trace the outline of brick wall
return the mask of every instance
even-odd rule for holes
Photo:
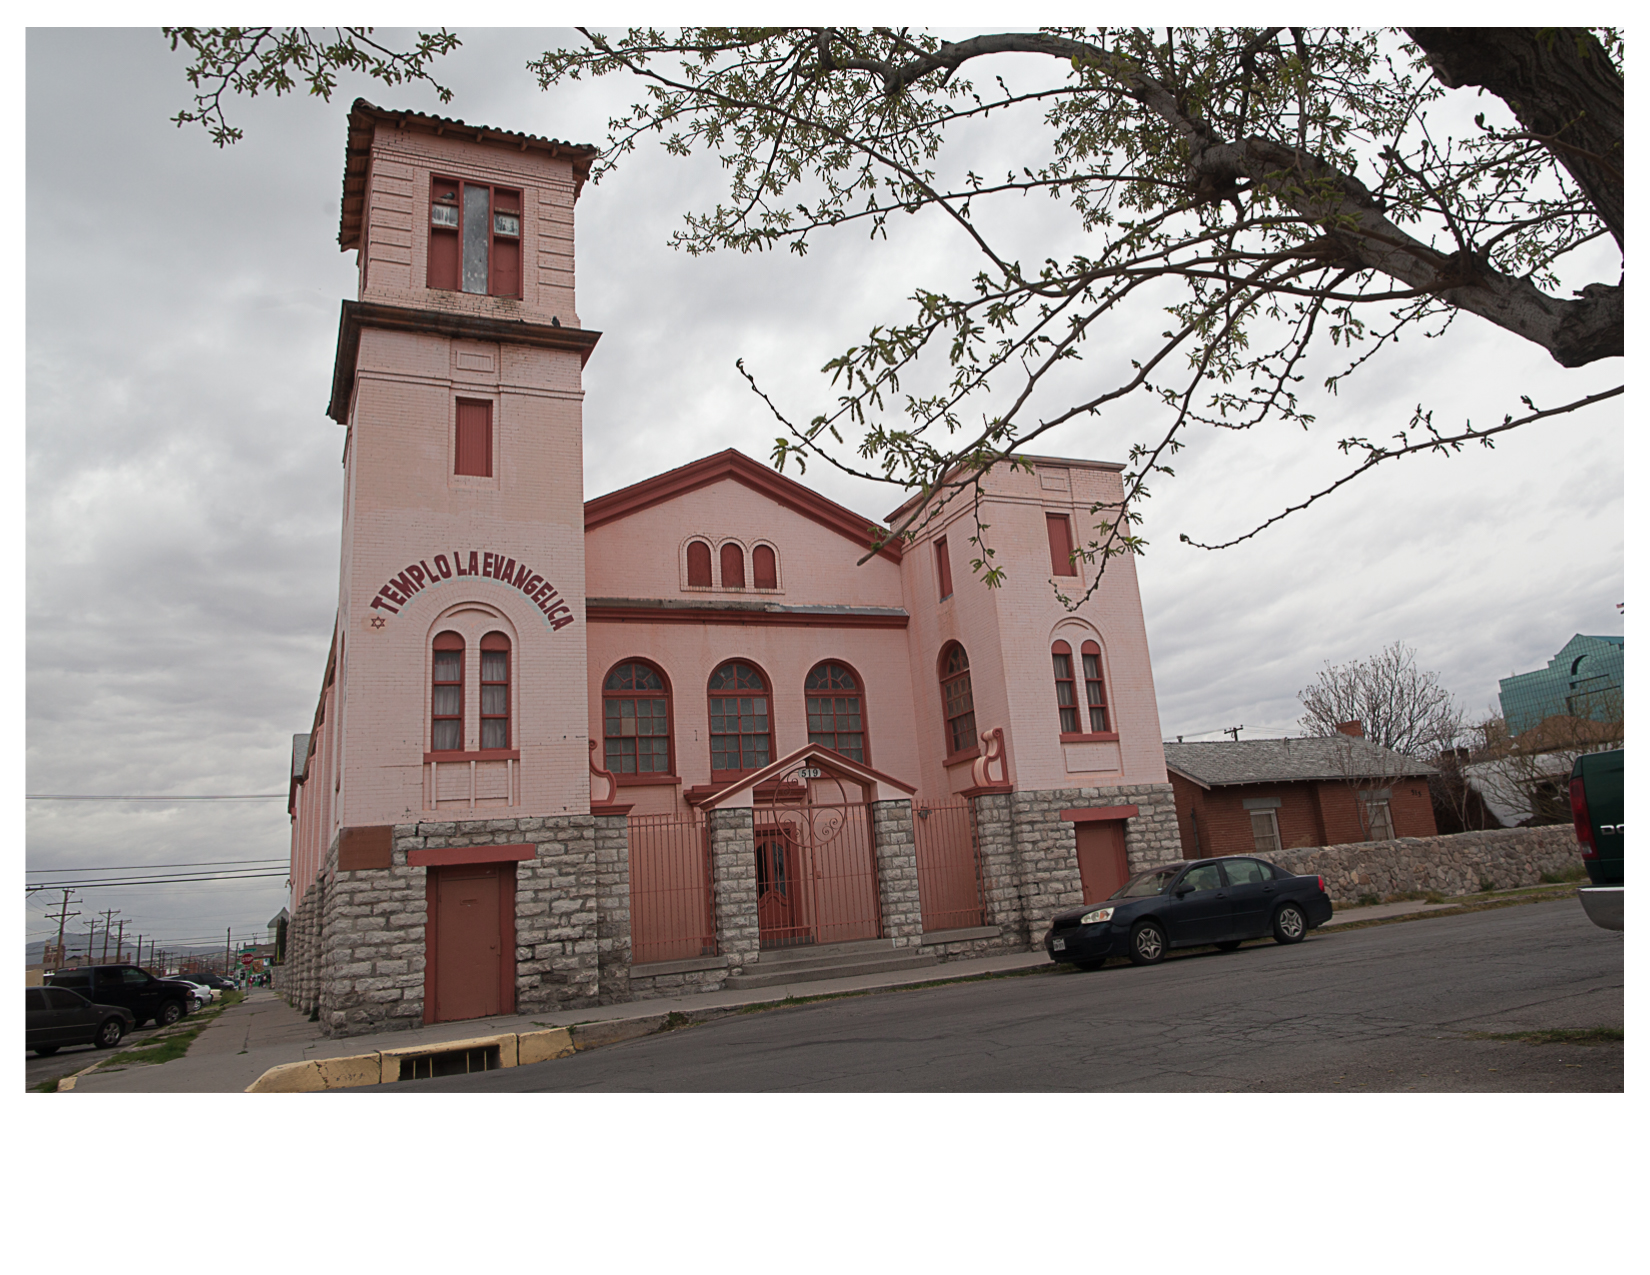
[[[1257,853],[1250,814],[1243,801],[1268,798],[1281,803],[1275,810],[1283,849],[1350,843],[1366,839],[1358,808],[1357,789],[1343,782],[1309,781],[1247,784],[1204,789],[1179,775],[1171,774],[1179,835],[1187,858]],[[1391,788],[1389,804],[1396,834],[1406,837],[1436,836],[1437,830],[1425,779],[1395,779],[1378,785]]]

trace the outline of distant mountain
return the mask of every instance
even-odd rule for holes
[[[222,955],[224,949],[222,944],[215,945],[172,947],[162,949],[168,954],[170,964],[176,964],[177,957]],[[41,965],[47,944],[45,940],[26,943],[26,966]],[[136,954],[132,944],[128,942],[124,947],[121,959],[129,962],[135,960]],[[71,955],[83,950],[71,937],[65,941]],[[115,943],[111,938],[108,958],[111,963],[115,960]],[[94,951],[100,960],[102,956],[101,935]],[[144,943],[144,956],[147,963],[149,951],[148,942]],[[262,942],[266,936],[258,934],[258,941]],[[238,940],[236,946],[237,953],[242,945]]]

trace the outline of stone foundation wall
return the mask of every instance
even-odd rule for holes
[[[921,945],[922,921],[912,803],[907,798],[870,803],[868,807],[874,842],[882,933],[897,948]]]
[[[1369,894],[1380,896],[1419,891],[1436,891],[1447,896],[1474,893],[1488,880],[1496,889],[1539,884],[1542,873],[1555,874],[1581,863],[1573,825],[1496,830],[1287,850],[1270,857],[1278,866],[1297,874],[1322,874],[1331,899],[1345,903]]]
[[[320,949],[320,1021],[327,1036],[345,1036],[389,1028],[409,1028],[422,1024],[426,906],[424,869],[407,866],[407,837],[395,836],[390,869],[335,871],[336,845],[320,878],[326,883]]]

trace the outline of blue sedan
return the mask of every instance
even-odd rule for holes
[[[1300,942],[1309,930],[1329,921],[1334,911],[1320,875],[1295,876],[1265,861],[1246,857],[1227,857],[1167,865],[1139,873],[1108,899],[1057,913],[1044,945],[1053,960],[1074,963],[1080,968],[1097,968],[1110,956],[1126,957],[1136,965],[1156,964],[1173,948],[1213,945],[1223,950],[1234,950],[1245,940],[1271,935],[1280,945]]]

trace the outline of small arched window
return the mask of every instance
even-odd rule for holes
[[[696,540],[689,543],[687,553],[688,585],[695,587],[712,587],[711,551],[709,545],[702,541]]]
[[[960,644],[953,643],[942,652],[940,681],[943,707],[946,720],[946,734],[948,753],[954,754],[976,746],[978,742],[967,653]]]
[[[758,545],[753,549],[752,560],[754,587],[758,589],[778,589],[776,553],[769,545]]]
[[[504,633],[492,632],[481,639],[480,710],[480,748],[485,749],[507,749],[511,747],[510,712],[510,640]]]
[[[720,549],[721,582],[722,588],[743,588],[745,584],[745,566],[743,548],[736,542],[727,542]]]
[[[671,774],[669,689],[661,673],[646,662],[632,661],[615,666],[604,682],[604,768],[616,774]]]
[[[1088,730],[1093,733],[1102,733],[1110,730],[1109,715],[1101,667],[1101,654],[1099,645],[1091,640],[1083,642],[1081,648],[1082,668],[1085,685],[1085,700],[1089,719]]]
[[[464,639],[456,632],[446,631],[436,635],[433,644],[431,718],[431,751],[458,751],[463,749],[463,685]]]
[[[852,671],[840,663],[828,662],[817,665],[804,681],[810,743],[822,745],[863,764],[868,764],[862,694],[858,680]]]
[[[714,671],[709,683],[709,708],[713,781],[718,773],[747,772],[768,765],[772,758],[768,687],[761,673],[749,664],[733,660]]]

